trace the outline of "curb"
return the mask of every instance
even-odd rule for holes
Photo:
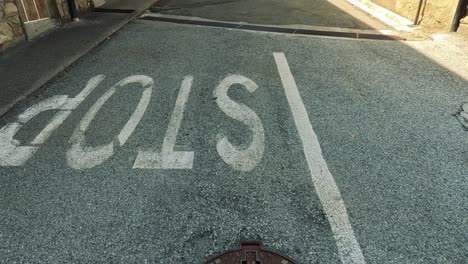
[[[187,25],[191,25],[204,26],[218,28],[223,28],[231,30],[240,30],[249,32],[253,31],[276,34],[301,35],[321,37],[343,38],[361,40],[361,39],[372,40],[406,40],[404,37],[400,36],[393,31],[383,30],[370,30],[348,29],[329,27],[305,26],[295,27],[291,25],[287,26],[267,25],[244,23],[228,22],[216,20],[178,16],[159,14],[145,14],[139,17],[140,20],[154,21]]]
[[[105,33],[102,38],[97,39],[87,48],[73,56],[69,57],[67,61],[47,74],[43,76],[38,80],[36,80],[24,94],[5,106],[0,108],[0,118],[2,117],[19,103],[28,97],[35,92],[41,89],[48,82],[64,71],[77,61],[96,47],[105,41],[111,36],[121,29],[126,25],[145,12],[149,8],[160,0],[156,0],[146,7],[139,11],[135,10],[131,16],[119,23],[114,27]]]

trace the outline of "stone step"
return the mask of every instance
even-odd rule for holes
[[[461,34],[465,36],[468,36],[468,23],[464,22],[466,23],[460,23],[459,27],[457,31],[457,33]]]
[[[468,23],[468,16],[466,16],[460,20],[460,24],[464,24],[467,25]]]

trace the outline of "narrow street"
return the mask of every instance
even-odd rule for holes
[[[236,22],[244,22],[254,24],[287,25],[307,25],[350,28],[371,29],[389,29],[384,23],[372,18],[367,14],[354,7],[346,1],[338,0],[332,0],[328,1],[320,0],[311,1],[303,0],[286,1],[276,0],[256,0],[252,1],[246,0],[161,0],[151,10],[155,11],[162,14],[197,17],[208,19]],[[359,14],[358,18],[352,15]]]
[[[241,240],[261,240],[264,246],[299,263],[464,263],[468,260],[468,134],[456,116],[468,100],[468,83],[466,79],[428,57],[403,41],[360,39],[299,34],[297,30],[313,26],[359,30],[390,30],[388,26],[355,9],[352,16],[326,1],[189,1],[172,0],[160,2],[116,33],[0,118],[0,263],[204,263],[211,257],[236,248]],[[268,32],[229,27],[236,23],[295,28],[295,34]],[[218,26],[186,23],[192,19],[216,22]]]

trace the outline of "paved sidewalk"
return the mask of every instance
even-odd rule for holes
[[[0,117],[9,110],[17,103],[38,89],[54,77],[130,21],[143,11],[151,6],[157,0],[139,0],[131,1],[131,4],[122,5],[122,1],[112,1],[99,8],[118,9],[132,9],[136,11],[132,13],[113,13],[91,12],[81,17],[81,22],[77,23],[70,23],[49,33],[42,37],[9,50],[0,55]]]

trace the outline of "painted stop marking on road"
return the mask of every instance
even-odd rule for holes
[[[69,166],[78,170],[91,169],[102,164],[113,156],[118,149],[123,147],[142,119],[149,104],[155,82],[151,77],[143,75],[132,75],[121,80],[99,97],[78,123],[69,141],[71,145],[66,152],[66,159]],[[319,141],[313,127],[284,53],[276,51],[273,55],[297,131],[302,142],[304,154],[312,181],[335,237],[340,257],[343,263],[365,264],[366,262],[349,220],[347,210],[337,185],[323,156]],[[0,129],[0,167],[16,167],[23,166],[51,136],[104,79],[105,75],[97,75],[89,80],[85,88],[77,96],[56,95],[34,104],[18,115],[15,122],[8,123]],[[252,138],[247,147],[233,144],[223,133],[217,134],[216,150],[221,159],[234,170],[244,172],[252,171],[263,159],[265,147],[265,132],[259,116],[247,106],[230,98],[228,92],[231,87],[239,85],[251,93],[260,87],[252,80],[239,74],[231,74],[226,77],[214,88],[213,96],[220,111],[229,117],[245,125],[250,131]],[[188,100],[194,77],[188,74],[182,81],[177,98],[164,139],[161,150],[157,151],[153,149],[139,150],[133,165],[132,169],[193,169],[195,151],[175,151],[177,135],[183,119],[185,105]],[[100,110],[119,89],[131,89],[130,84],[137,84],[142,90],[140,99],[133,112],[117,136],[105,145],[91,146],[86,143],[86,132]],[[273,264],[277,263],[286,264],[293,262],[272,252],[264,250],[257,244],[244,244],[240,250],[231,251],[213,260],[210,264],[232,263],[251,264],[263,263]],[[56,112],[45,126],[30,143],[25,144],[14,138],[16,134],[29,122],[44,112],[53,110]],[[239,262],[232,262],[236,257]]]

